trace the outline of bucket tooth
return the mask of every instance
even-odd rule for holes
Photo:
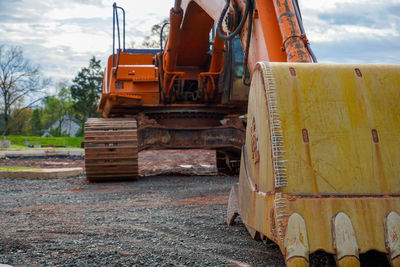
[[[247,230],[254,241],[255,240],[259,241],[261,240],[261,236],[260,233],[248,225],[246,223],[245,226]]]
[[[238,184],[234,184],[231,189],[231,190],[228,202],[227,217],[227,224],[228,226],[232,226],[236,217],[239,215],[239,211],[238,194]]]
[[[267,236],[261,233],[260,234],[260,238],[262,242],[266,245],[273,243]]]
[[[391,212],[390,212],[386,218],[385,223],[385,235],[386,233],[385,239],[386,245],[389,251],[391,265],[394,266],[400,266],[400,218],[399,214],[393,211]]]
[[[334,245],[336,249],[337,266],[360,266],[359,257],[359,249],[354,229],[350,219],[348,215],[340,211],[334,218],[333,228],[333,235]]]
[[[309,247],[307,234],[305,222],[301,215],[297,213],[293,213],[289,218],[288,222],[287,229],[284,241],[284,245],[286,253],[286,262],[287,266],[308,266],[309,251]]]
[[[400,65],[309,64],[272,62],[259,62],[254,69],[249,95],[246,134],[246,140],[243,146],[239,182],[239,209],[242,222],[278,245],[289,267],[308,263],[308,256],[320,251],[333,256],[339,266],[357,266],[371,255],[378,255],[373,259],[384,264],[390,259],[392,266],[400,266],[400,183],[397,175],[400,171],[400,133],[400,105]],[[300,233],[308,240],[303,247],[299,245]],[[356,75],[355,68],[362,69],[362,77]],[[296,69],[296,76],[290,75],[290,68]],[[314,264],[313,256],[308,264]],[[386,253],[388,259],[384,258],[381,253]],[[292,251],[302,251],[297,254]]]

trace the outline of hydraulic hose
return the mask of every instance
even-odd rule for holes
[[[301,20],[302,20],[302,17],[298,2],[298,0],[293,0],[295,1],[294,5],[295,3],[295,8],[298,10],[295,12],[298,12],[298,14]]]
[[[166,25],[169,25],[168,21],[167,23],[164,23],[161,29],[160,34],[160,50],[162,51],[164,50],[163,43],[163,32]]]
[[[292,0],[296,15],[298,23],[299,23],[300,30],[302,35],[306,34],[304,28],[302,18],[299,7],[298,2],[297,0]],[[307,42],[305,45],[311,57],[313,62],[316,63],[318,62],[316,57],[311,48],[310,43]]]
[[[242,81],[244,85],[249,86],[250,86],[250,83],[251,82],[247,81],[247,77],[248,61],[249,51],[251,38],[253,19],[253,13],[254,9],[253,0],[250,0],[250,6],[249,17],[247,33],[246,44],[245,53],[244,53],[243,72]]]
[[[241,31],[246,20],[248,16],[251,2],[251,0],[247,0],[246,3],[245,10],[240,22],[236,29],[231,33],[225,36],[222,32],[222,23],[227,11],[228,11],[230,4],[230,0],[227,0],[225,5],[221,13],[221,15],[218,21],[217,28],[217,33],[222,40],[229,40],[233,39],[235,35],[236,35]]]

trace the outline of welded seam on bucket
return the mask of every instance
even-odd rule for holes
[[[285,233],[285,221],[288,216],[289,216],[288,207],[288,201],[286,198],[282,197],[282,193],[276,193],[274,201],[274,206],[276,213],[277,229],[281,243],[282,242],[284,241]]]
[[[285,153],[283,139],[283,134],[279,112],[278,105],[278,101],[275,80],[274,80],[272,68],[270,66],[266,66],[264,62],[259,62],[260,65],[263,71],[263,75],[265,87],[265,91],[267,98],[269,114],[272,149],[273,163],[274,170],[275,174],[275,188],[285,187],[288,186],[287,174],[287,170],[285,164],[287,161],[285,158]]]
[[[272,68],[268,63],[260,62],[261,69],[262,69],[269,114],[269,120],[272,149],[273,164],[274,172],[274,178],[275,188],[280,188],[288,186],[286,163],[283,136],[283,132],[279,113],[277,91]],[[288,203],[286,198],[282,197],[282,193],[276,193],[274,203],[276,214],[277,229],[281,243],[283,242],[285,234],[285,221],[289,215],[288,210]]]

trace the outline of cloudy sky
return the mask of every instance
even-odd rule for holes
[[[40,64],[44,74],[56,81],[64,79],[71,80],[83,66],[87,65],[90,58],[94,56],[104,62],[112,50],[112,0],[0,0],[0,44],[20,45],[24,51],[24,55],[36,64]],[[314,51],[320,62],[395,63],[400,65],[400,0],[331,0],[327,1],[317,0],[299,0],[307,34]],[[125,8],[127,17],[127,43],[134,42],[140,44],[144,36],[148,35],[152,26],[166,18],[173,4],[174,0],[118,0],[118,5]]]

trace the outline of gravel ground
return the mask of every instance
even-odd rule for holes
[[[222,176],[193,176],[147,176],[133,182],[123,182],[95,184],[86,182],[86,177],[46,180],[0,179],[0,263],[20,266],[207,266],[284,266],[284,261],[278,248],[272,244],[265,245],[251,239],[240,219],[231,228],[225,225],[225,216],[230,187],[236,182],[237,178]]]

